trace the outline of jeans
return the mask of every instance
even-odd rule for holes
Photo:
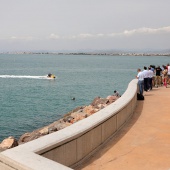
[[[149,89],[148,84],[148,78],[144,78],[144,90],[147,91]]]
[[[144,95],[143,94],[144,84],[144,80],[138,80],[138,83],[140,94]]]

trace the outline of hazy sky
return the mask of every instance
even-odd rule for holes
[[[170,0],[92,0],[0,0],[0,51],[15,51],[48,50],[61,51],[68,50],[66,51],[101,50],[120,49],[124,50],[131,49],[129,50],[140,49],[170,49]]]

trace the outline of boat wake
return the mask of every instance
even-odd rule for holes
[[[42,76],[37,76],[23,75],[0,75],[0,78],[14,78],[27,79],[53,79],[46,76],[48,75]]]

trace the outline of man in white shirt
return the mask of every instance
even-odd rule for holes
[[[138,79],[138,83],[140,94],[143,95],[144,83],[144,75],[142,71],[140,71],[142,70],[138,68],[137,72],[138,72],[137,76],[135,77]]]
[[[144,66],[143,75],[144,73],[144,90],[147,91],[149,90],[148,80],[149,76],[149,73],[146,66]]]
[[[168,72],[168,84],[170,84],[170,67],[168,62],[167,66]]]
[[[149,77],[148,78],[149,90],[152,90],[152,81],[154,73],[153,72],[151,69],[151,67],[149,67],[148,70],[148,75]]]

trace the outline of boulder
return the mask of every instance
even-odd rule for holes
[[[20,144],[31,141],[38,138],[42,136],[44,136],[44,135],[37,131],[34,131],[30,133],[26,133],[21,136],[18,142]]]
[[[98,97],[94,98],[94,99],[90,105],[95,106],[96,104],[100,99],[99,95]]]
[[[28,133],[23,134],[19,139],[18,143],[20,144],[25,142],[28,141],[29,137],[30,137],[31,133],[28,132]]]
[[[64,117],[63,121],[65,122],[69,122],[69,123],[73,121],[74,118],[71,116],[66,116],[68,117]]]
[[[120,97],[115,96],[111,95],[113,96],[107,96],[109,97],[105,98],[109,100],[109,104],[114,102]]]
[[[48,130],[49,134],[57,131],[57,130],[56,126],[51,126],[47,128],[49,129]]]
[[[75,119],[73,119],[73,123],[74,123],[87,117],[87,114],[83,112],[75,112],[70,115]]]
[[[95,108],[98,108],[98,105],[101,104],[105,104],[109,103],[109,100],[107,98],[103,98],[97,97],[92,101],[91,105]]]
[[[45,127],[40,130],[39,131],[39,132],[41,135],[45,135],[49,134],[49,128],[47,127]]]
[[[56,121],[49,125],[48,126],[48,132],[51,133],[58,131],[58,124],[60,124],[65,123],[63,119],[59,119],[61,120]]]
[[[100,110],[106,107],[106,105],[100,104],[98,105],[97,106],[99,110]]]
[[[77,107],[63,116],[63,118],[67,117],[71,115],[71,113],[76,112],[82,112],[84,107],[86,106],[80,106],[78,107]]]
[[[40,132],[32,132],[29,138],[27,139],[30,141],[34,140],[42,136],[43,136],[45,135],[38,133]]]
[[[87,114],[86,113],[82,111],[83,112],[75,112],[70,115],[75,119],[77,116],[81,116],[85,118],[87,117]]]
[[[72,110],[72,112],[82,112],[85,106],[80,106]]]
[[[108,99],[111,100],[109,99],[117,100],[119,97],[111,95],[109,97],[108,95],[106,99]]]
[[[12,148],[18,146],[18,142],[17,141],[14,137],[11,136],[7,138],[2,141],[0,145],[0,149],[1,151]]]
[[[95,113],[96,112],[95,108],[91,105],[87,106],[86,106],[83,111],[84,112],[89,116],[90,115]]]
[[[71,125],[73,123],[66,122],[64,123],[60,123],[55,126],[57,130],[60,130],[66,127]]]

